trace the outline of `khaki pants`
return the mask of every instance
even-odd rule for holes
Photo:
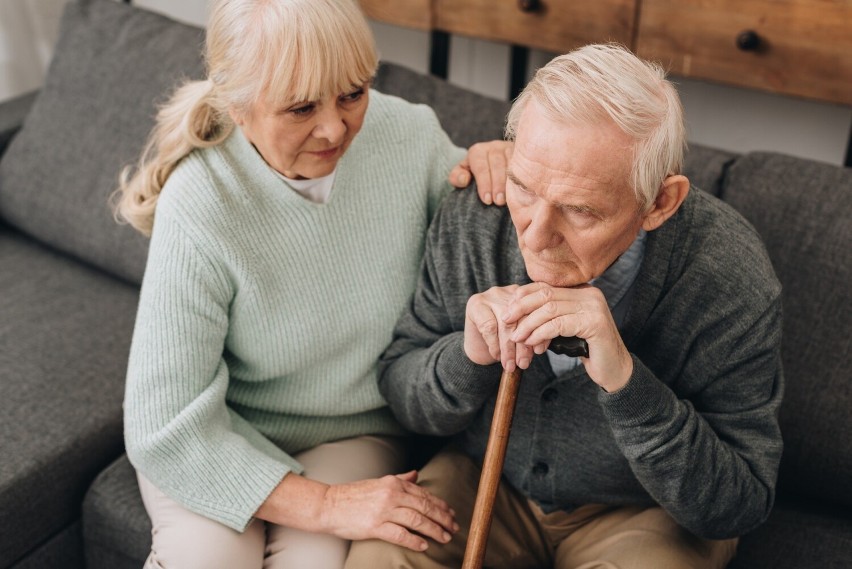
[[[681,528],[659,507],[622,507],[587,505],[570,512],[559,511],[547,514],[507,484],[501,483],[495,503],[492,525],[483,566],[487,568],[514,569],[554,568],[567,569],[723,569],[734,556],[737,540],[712,541],[698,538]],[[420,484],[448,502],[455,511],[461,529],[449,544],[443,545],[430,540],[428,550],[419,553],[374,540],[353,543],[345,569],[417,568],[422,569],[459,568],[462,563],[480,472],[472,460],[458,450],[448,449],[438,454],[420,473]]]
[[[255,520],[241,533],[188,510],[161,492],[142,476],[137,475],[145,507],[152,521],[152,549],[144,569],[262,569],[342,569],[349,547],[349,542],[330,535],[310,533]],[[390,437],[365,436],[320,445],[294,456],[305,468],[304,476],[330,484],[349,482],[398,473],[405,469],[405,461],[402,440]]]

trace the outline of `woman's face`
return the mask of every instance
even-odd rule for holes
[[[349,92],[313,101],[294,101],[281,106],[269,103],[262,97],[247,113],[239,114],[232,112],[232,118],[268,164],[283,175],[293,179],[308,179],[326,176],[332,172],[362,126],[368,104],[369,94],[368,83]]]

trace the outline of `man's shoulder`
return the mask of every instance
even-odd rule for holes
[[[729,204],[709,194],[693,188],[691,192],[692,217],[691,232],[691,240],[694,244],[692,262],[720,284],[727,284],[731,289],[740,290],[747,282],[754,290],[761,290],[765,293],[780,293],[780,286],[762,238],[752,224]]]
[[[451,191],[442,202],[440,208],[433,224],[437,232],[461,235],[472,241],[489,241],[493,243],[496,234],[501,234],[511,227],[511,219],[507,207],[485,204],[480,200],[475,183],[466,188]]]

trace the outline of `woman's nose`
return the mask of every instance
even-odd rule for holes
[[[346,132],[347,127],[340,111],[336,107],[330,106],[323,109],[318,116],[318,121],[312,133],[314,137],[328,140],[333,145],[342,142],[343,137]]]

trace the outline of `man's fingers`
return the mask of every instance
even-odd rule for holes
[[[487,347],[489,353],[494,360],[500,360],[499,326],[496,317],[490,308],[484,304],[475,302],[470,303],[467,316],[469,320],[473,325]]]

